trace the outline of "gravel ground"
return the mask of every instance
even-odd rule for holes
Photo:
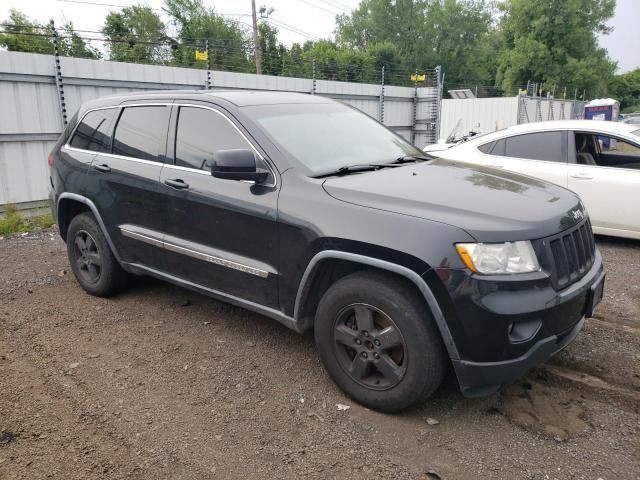
[[[151,279],[140,279],[130,291],[108,301],[84,294],[68,271],[64,245],[53,230],[0,240],[0,479],[29,478],[91,479],[150,478],[203,479],[323,478],[478,479],[640,479],[640,243],[598,238],[608,272],[606,293],[596,319],[590,320],[574,344],[525,379],[486,399],[464,399],[457,391],[453,378],[423,407],[402,415],[383,415],[356,405],[336,388],[320,366],[311,336],[300,336],[263,317]],[[336,404],[350,406],[341,411]]]

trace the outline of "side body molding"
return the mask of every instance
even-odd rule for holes
[[[444,316],[435,296],[430,288],[422,277],[415,272],[407,268],[400,265],[375,258],[365,256],[341,251],[331,250],[325,250],[315,255],[309,263],[303,275],[297,292],[294,309],[294,317],[297,323],[301,321],[299,316],[302,308],[304,297],[307,292],[307,284],[316,266],[324,259],[340,259],[371,266],[403,276],[415,284],[425,299],[433,315],[449,355],[452,360],[460,359],[458,351]]]

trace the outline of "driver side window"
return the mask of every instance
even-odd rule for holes
[[[575,132],[576,158],[577,163],[581,165],[587,165],[619,168],[640,169],[640,147],[627,141],[612,136],[581,132]]]
[[[175,165],[205,170],[211,170],[206,164],[218,150],[239,149],[253,149],[250,145],[229,121],[220,114],[208,109],[193,107],[180,107],[178,116],[175,147]]]

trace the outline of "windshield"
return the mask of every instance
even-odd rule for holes
[[[288,104],[246,107],[247,113],[258,122],[277,143],[303,165],[311,176],[317,176],[331,173],[342,167],[366,164],[373,165],[391,163],[404,156],[424,156],[422,152],[412,145],[368,116],[354,109],[337,103],[325,104]]]

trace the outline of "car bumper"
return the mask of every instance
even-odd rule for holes
[[[501,385],[522,377],[531,369],[541,364],[571,343],[582,329],[586,318],[592,315],[592,308],[601,296],[605,276],[599,251],[594,264],[584,277],[562,292],[554,292],[552,297],[540,295],[540,304],[536,306],[536,294],[532,291],[528,298],[534,303],[520,302],[510,302],[508,310],[492,311],[487,312],[487,303],[483,302],[483,315],[494,313],[494,326],[493,335],[501,337],[495,345],[501,358],[481,361],[462,356],[452,361],[463,395],[471,397],[493,394]],[[508,327],[515,324],[532,326],[528,336],[513,339],[513,334],[507,334]],[[501,293],[506,299],[515,292],[508,289]],[[503,307],[504,302],[492,303],[498,309]],[[517,292],[520,299],[523,292]]]

